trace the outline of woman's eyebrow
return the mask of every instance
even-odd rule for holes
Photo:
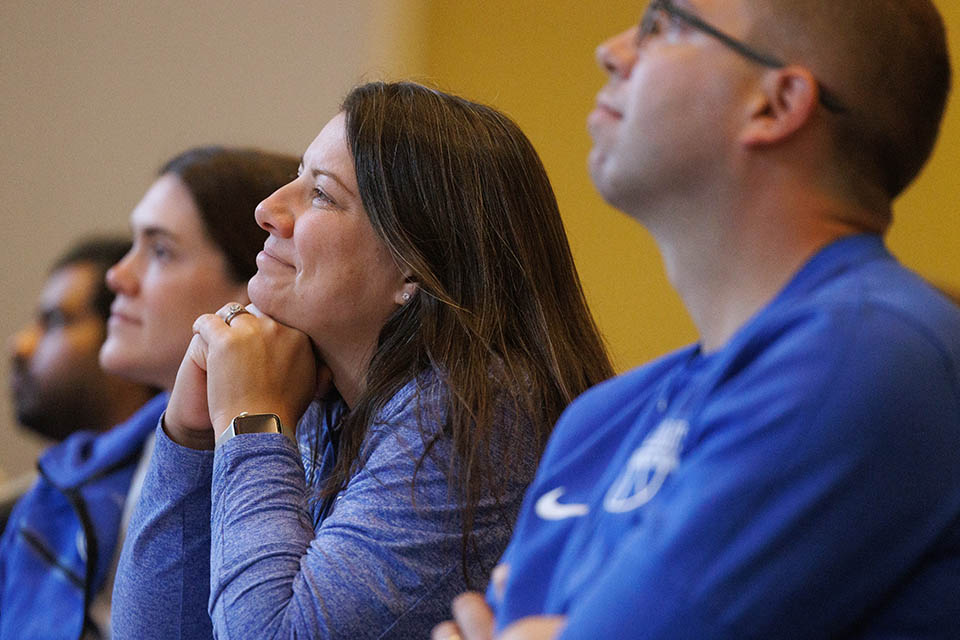
[[[332,179],[336,182],[346,191],[352,196],[356,198],[356,194],[349,188],[345,184],[336,174],[327,170],[318,168],[311,168],[310,171],[311,177],[315,179],[319,175],[323,175]],[[298,174],[302,174],[306,165],[303,156],[301,156],[299,169],[298,170]]]
[[[151,239],[161,237],[168,238],[172,240],[177,240],[177,235],[167,229],[156,226],[147,226],[140,230],[141,234],[146,238]]]
[[[341,179],[334,173],[327,170],[316,168],[312,168],[311,173],[312,177],[315,178],[319,175],[327,176],[333,180],[352,196],[355,197],[355,195],[351,189],[347,187]]]

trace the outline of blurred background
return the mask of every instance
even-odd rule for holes
[[[496,106],[513,117],[533,140],[551,176],[589,302],[621,371],[696,339],[694,328],[665,277],[655,245],[640,227],[604,204],[591,187],[584,164],[590,145],[584,122],[604,78],[592,59],[595,44],[638,19],[644,0],[485,0],[481,2],[442,0],[321,0],[280,2],[167,0],[163,3],[110,0],[74,3],[39,0],[3,0],[0,4],[0,204],[3,238],[0,254],[0,334],[5,340],[29,319],[50,263],[79,236],[102,231],[125,231],[128,217],[164,160],[192,145],[215,143],[250,146],[301,154],[352,85],[365,80],[410,78]],[[936,284],[960,291],[960,226],[955,222],[960,166],[960,99],[954,91],[935,157],[898,205],[889,244],[896,255]],[[0,483],[32,470],[37,453],[46,443],[18,428],[11,410],[6,351],[0,377]],[[960,71],[960,3],[936,0],[946,19],[955,70]]]

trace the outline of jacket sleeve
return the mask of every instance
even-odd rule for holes
[[[219,639],[300,637],[336,638],[426,637],[432,625],[444,617],[451,597],[463,587],[460,558],[460,520],[456,503],[450,499],[444,470],[448,454],[442,442],[418,469],[423,446],[421,435],[406,415],[407,423],[378,429],[367,437],[372,449],[365,466],[349,482],[322,523],[315,525],[311,518],[311,493],[306,486],[300,458],[294,446],[279,434],[259,434],[233,439],[218,451],[214,472],[211,616]],[[479,515],[481,550],[491,562],[505,545],[509,532],[483,522],[492,522],[493,506],[486,504]],[[416,475],[415,495],[410,485]]]
[[[17,507],[15,505],[0,535],[0,616],[2,616],[4,608],[3,598],[6,582],[6,569],[7,557],[11,550],[13,532],[16,526],[14,523],[17,517]]]
[[[212,627],[204,605],[209,594],[210,508],[210,485],[213,463],[213,452],[192,450],[173,443],[158,424],[155,450],[150,462],[139,501],[132,515],[118,565],[113,592],[112,613],[113,637],[117,640],[141,640],[178,638],[182,640],[212,638]]]
[[[934,621],[954,629],[960,609],[956,595],[925,585],[924,596],[910,593],[917,569],[958,541],[943,534],[955,529],[960,483],[957,376],[939,346],[919,330],[896,318],[867,315],[846,318],[843,326],[808,323],[789,347],[772,346],[742,375],[734,375],[720,389],[699,418],[683,462],[628,533],[616,542],[602,571],[567,595],[563,607],[569,622],[562,639],[603,638],[835,637],[854,632],[891,594],[910,599],[919,627],[906,635],[922,635],[921,626]]]

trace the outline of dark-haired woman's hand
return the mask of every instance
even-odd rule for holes
[[[278,415],[284,428],[294,433],[297,422],[318,392],[318,376],[323,384],[329,385],[329,375],[324,367],[319,367],[309,339],[304,333],[274,321],[251,304],[238,313],[235,305],[227,305],[215,314],[201,315],[194,323],[195,339],[204,349],[203,359],[206,372],[206,397],[210,419],[216,435],[222,433],[240,412],[256,413],[274,413]]]
[[[174,442],[195,449],[212,449],[214,445],[214,433],[211,425],[207,403],[206,380],[206,347],[199,335],[194,335],[180,366],[167,408],[162,420],[165,432]]]

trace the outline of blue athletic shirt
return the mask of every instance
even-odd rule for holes
[[[365,463],[337,496],[320,499],[319,490],[333,470],[338,453],[341,401],[314,402],[297,428],[298,447],[282,434],[247,434],[230,439],[216,451],[196,451],[176,445],[158,425],[156,447],[119,561],[113,599],[113,640],[256,640],[272,638],[350,639],[426,638],[433,626],[447,617],[451,598],[468,588],[463,574],[459,499],[447,477],[454,445],[443,430],[446,388],[431,371],[403,386],[377,415],[364,440]],[[499,457],[507,446],[516,447],[518,468],[499,502],[487,492],[478,496],[467,566],[472,582],[483,581],[508,542],[514,518],[537,460],[532,428],[521,441],[495,437],[490,454]],[[517,419],[505,409],[496,418],[498,425]],[[434,435],[442,435],[423,456]]]
[[[960,310],[894,259],[875,235],[842,238],[816,254],[768,306],[755,315],[722,349],[705,355],[694,345],[595,387],[576,400],[560,419],[523,505],[515,534],[502,560],[512,568],[502,601],[488,593],[500,629],[527,615],[562,614],[569,618],[561,638],[873,637],[960,638]]]

